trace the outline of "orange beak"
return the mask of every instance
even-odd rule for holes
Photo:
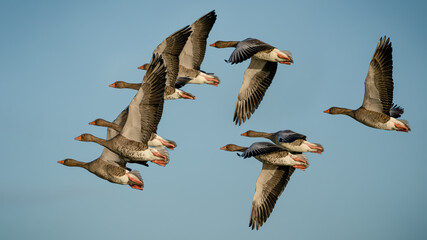
[[[82,137],[81,136],[79,136],[73,139],[80,141],[81,141]]]
[[[227,150],[227,147],[225,146],[223,147],[221,147],[220,150]]]
[[[143,188],[141,186],[137,185],[130,185],[130,187],[134,189],[143,190]]]
[[[167,157],[159,153],[155,152],[153,152],[153,156],[154,155],[158,157],[160,157],[164,159],[167,159]]]
[[[63,164],[64,164],[64,160],[60,160],[62,161],[58,161],[58,163]]]
[[[284,64],[291,65],[291,62],[281,62],[279,63]]]
[[[184,99],[190,99],[195,100],[195,97],[188,95],[184,93],[181,95]]]
[[[208,46],[210,46],[215,47],[215,43],[213,43]]]
[[[243,133],[242,132],[241,136],[247,136],[247,132]]]
[[[324,113],[330,113],[330,112],[329,108],[328,110],[325,110]]]
[[[115,88],[115,83],[113,83],[108,86],[111,87]]]
[[[92,125],[95,125],[95,121],[93,121],[88,124]]]

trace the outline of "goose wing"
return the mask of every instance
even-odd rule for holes
[[[284,149],[276,145],[269,142],[258,142],[254,143],[240,155],[238,155],[244,158],[247,158],[264,154],[266,154],[278,151],[283,151]]]
[[[179,56],[191,33],[191,30],[189,26],[186,26],[171,35],[167,38],[154,50],[153,54],[161,54],[164,60],[164,64],[166,65],[167,69],[167,85],[174,87],[176,79],[178,75],[179,67]]]
[[[236,64],[244,61],[250,58],[258,52],[261,51],[272,49],[274,49],[274,47],[268,44],[257,39],[249,38],[246,39],[242,41],[241,41],[237,44],[236,48],[232,53],[228,61],[232,64]]]
[[[306,140],[306,136],[302,134],[297,133],[290,130],[285,130],[281,131],[278,131],[276,134],[278,143],[279,142],[290,143],[294,141],[299,139],[303,139]]]
[[[187,68],[193,69],[200,70],[200,66],[204,58],[206,49],[207,39],[212,28],[216,20],[217,16],[214,10],[199,18],[191,26],[192,32],[187,41],[179,57],[179,63]]]
[[[277,62],[271,62],[255,58],[252,58],[251,62],[247,70],[245,71],[243,83],[239,92],[237,101],[233,120],[235,123],[240,125],[248,119],[249,119],[261,102],[266,91],[270,85],[273,79],[277,69]]]
[[[278,166],[264,163],[260,174],[257,180],[256,185],[255,192],[252,203],[251,214],[249,226],[258,230],[268,218],[273,210],[276,202],[279,197],[284,190],[289,180],[295,169],[290,166]]]
[[[142,142],[143,144],[147,144],[152,134],[156,129],[161,117],[163,109],[165,84],[166,80],[166,68],[161,55],[153,54],[153,57],[142,82],[142,86],[133,99],[129,107],[129,113],[125,124],[121,133],[124,136],[132,140]]]
[[[365,93],[363,102],[362,106],[366,109],[373,111],[380,112],[390,116],[390,110],[392,106],[393,98],[393,82],[392,75],[393,69],[392,52],[392,48],[391,44],[390,39],[385,37],[380,39],[375,51],[369,67],[368,74],[365,80]]]
[[[108,149],[108,148],[104,147],[103,151],[100,157],[100,159],[120,166],[121,167],[125,168],[126,166],[126,162],[124,159],[120,158],[120,156],[113,152]],[[127,108],[121,112],[118,116],[112,123],[119,125],[119,126],[123,127],[126,121],[128,113],[128,108]],[[117,131],[111,128],[107,128],[107,136],[106,140],[108,140],[114,138],[118,133]]]

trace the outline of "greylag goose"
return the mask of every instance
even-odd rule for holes
[[[134,189],[143,190],[144,185],[141,177],[138,171],[134,170],[130,171],[125,167],[125,163],[114,161],[121,159],[118,157],[113,159],[104,157],[101,154],[101,157],[93,161],[87,163],[78,161],[73,159],[65,159],[57,162],[70,167],[79,167],[84,168],[90,172],[101,178],[116,184],[129,185]]]
[[[265,142],[258,142],[253,144],[249,148],[237,146],[233,144],[229,144],[221,148],[221,150],[232,151],[238,151],[244,154],[237,154],[243,158],[254,157],[263,163],[261,172],[256,182],[256,188],[252,203],[251,214],[249,225],[252,229],[256,228],[258,230],[268,218],[273,210],[276,202],[285,188],[296,167],[297,168],[304,170],[310,165],[306,157],[302,154],[292,154],[280,147],[271,143]]]
[[[288,151],[293,152],[312,152],[321,154],[324,150],[320,144],[316,143],[311,143],[306,140],[306,136],[302,134],[297,133],[290,130],[284,130],[273,133],[258,132],[256,131],[250,130],[240,135],[250,137],[262,137],[266,138],[270,140],[277,145],[287,149]]]
[[[216,20],[217,16],[214,10],[199,18],[191,26],[192,32],[187,41],[182,51],[179,56],[179,67],[178,78],[175,84],[181,87],[188,83],[195,84],[207,84],[217,86],[220,82],[219,78],[215,76],[211,73],[207,73],[199,69],[203,61],[205,54],[208,36]]]
[[[165,84],[166,78],[166,67],[163,63],[162,55],[153,54],[150,67],[143,79],[143,83],[140,89],[129,105],[129,111],[128,116],[122,130],[114,138],[107,140],[101,139],[89,134],[82,134],[74,139],[87,142],[94,142],[100,144],[124,158],[129,162],[151,161],[160,165],[165,166],[169,160],[167,151],[163,147],[159,148],[148,148],[148,142],[152,134],[156,129],[161,117],[163,109]]]
[[[177,146],[176,142],[174,141],[165,139],[153,132],[149,141],[148,142],[148,146],[153,147],[159,147],[164,146],[172,150]],[[97,119],[89,123],[91,125],[106,127],[111,128],[118,132],[122,131],[123,126],[112,123],[107,121],[103,119]],[[126,115],[124,117],[126,121],[127,116],[127,112],[128,108],[127,108],[123,111],[126,111]]]
[[[277,62],[290,65],[293,61],[292,54],[288,51],[281,51],[274,47],[257,39],[248,38],[242,41],[218,41],[210,45],[217,48],[221,48],[236,47],[235,48],[227,62],[235,64],[251,58],[250,64],[244,75],[243,83],[239,92],[234,115],[233,120],[236,124],[240,125],[250,118],[258,107],[263,98],[275,75],[277,68]]]
[[[192,32],[187,41],[179,56],[179,67],[178,78],[175,83],[175,88],[180,88],[187,84],[207,84],[217,86],[220,82],[219,78],[210,73],[199,70],[205,55],[207,41],[206,40],[216,20],[217,16],[214,10],[195,21],[191,26],[191,30]],[[147,69],[149,64],[145,64],[137,68],[144,70]]]
[[[126,167],[126,161],[122,158],[113,152],[106,148],[105,147],[100,157],[92,161],[87,163],[78,161],[73,159],[66,159],[57,162],[66,166],[75,167],[81,167],[86,169],[90,172],[96,175],[101,178],[117,184],[126,184],[135,189],[143,190],[144,185],[141,176],[138,171],[134,170],[134,172]],[[116,136],[118,132],[112,128],[109,127],[107,130],[107,140],[111,139]],[[122,122],[127,120],[123,118],[124,110],[113,122],[114,125],[118,125]],[[139,163],[144,164],[144,161]]]
[[[153,54],[160,54],[162,55],[167,69],[166,84],[164,95],[164,99],[167,100],[184,98],[185,99],[195,99],[195,96],[180,89],[175,88],[175,83],[178,75],[179,67],[179,56],[187,40],[191,33],[191,29],[187,26],[174,33],[168,37],[161,43],[157,47],[153,52]],[[139,67],[139,69],[147,70],[150,64],[144,64],[143,66]]]
[[[403,108],[393,104],[393,81],[392,74],[393,70],[392,49],[390,39],[385,36],[380,39],[369,66],[368,74],[365,80],[365,92],[362,106],[355,110],[337,107],[332,107],[324,111],[325,113],[334,114],[343,114],[351,117],[363,124],[373,128],[388,130],[393,130],[407,132],[411,130],[408,121],[401,119],[399,120],[395,118],[399,118],[404,111]]]

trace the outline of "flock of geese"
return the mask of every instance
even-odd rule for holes
[[[177,99],[195,99],[195,96],[181,89],[187,84],[206,84],[217,86],[220,82],[219,78],[213,74],[200,70],[200,66],[204,58],[208,36],[217,18],[215,11],[211,11],[194,22],[191,26],[187,26],[170,35],[154,51],[150,62],[138,68],[147,71],[141,83],[130,83],[119,81],[109,85],[115,88],[125,88],[137,90],[136,94],[129,105],[111,122],[101,119],[97,119],[89,124],[93,125],[107,127],[107,138],[102,139],[89,134],[82,134],[74,139],[81,141],[94,142],[104,147],[101,156],[93,161],[85,163],[72,159],[57,161],[66,166],[84,168],[101,178],[117,184],[129,185],[131,188],[143,190],[144,184],[140,173],[127,167],[128,162],[148,166],[148,161],[165,167],[170,161],[168,149],[174,149],[177,145],[174,141],[163,138],[157,134],[157,127],[163,112],[164,100]],[[271,142],[256,142],[248,147],[243,147],[233,144],[229,144],[219,149],[227,151],[242,152],[238,156],[245,158],[253,157],[263,163],[262,170],[257,180],[252,205],[249,227],[259,229],[268,218],[295,169],[305,170],[310,164],[304,152],[322,153],[324,150],[321,144],[308,142],[305,135],[287,129],[273,133],[246,131],[242,136],[268,138]],[[258,107],[274,77],[279,63],[289,65],[294,62],[290,51],[282,51],[257,39],[248,38],[242,41],[217,41],[209,46],[217,48],[235,48],[226,63],[237,64],[251,58],[248,69],[244,73],[243,82],[238,94],[233,121],[239,125],[248,120]],[[407,120],[397,120],[403,113],[403,108],[393,104],[392,51],[390,39],[386,37],[380,39],[369,66],[368,74],[365,80],[365,93],[362,106],[356,110],[334,107],[323,112],[331,114],[345,114],[366,125],[375,128],[408,132],[410,128]]]

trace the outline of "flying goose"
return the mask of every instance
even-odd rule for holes
[[[148,148],[148,142],[151,137],[152,133],[156,131],[163,111],[164,96],[166,76],[166,67],[163,63],[163,59],[161,55],[153,54],[150,67],[143,79],[143,84],[129,105],[129,111],[128,116],[122,130],[114,138],[107,140],[101,139],[89,134],[83,134],[75,138],[76,140],[90,142],[95,142],[118,154],[128,162],[132,162],[151,161],[164,167],[169,161],[168,154],[164,147]]]
[[[249,148],[238,146],[234,144],[229,144],[219,149],[229,151],[238,151],[244,154],[237,154],[244,158],[254,157],[258,160],[263,163],[261,172],[256,182],[255,192],[252,203],[251,215],[249,225],[252,229],[256,228],[258,230],[268,218],[273,210],[276,202],[285,188],[296,167],[297,169],[305,170],[309,165],[308,159],[302,154],[292,154],[277,145],[267,142],[257,142],[252,144]]]
[[[210,45],[217,48],[223,48],[234,47],[236,48],[232,53],[227,63],[236,64],[251,58],[251,61],[249,66],[245,72],[243,82],[239,92],[234,115],[233,120],[236,124],[240,125],[250,118],[258,107],[263,98],[275,75],[277,68],[277,62],[290,65],[293,61],[292,54],[288,51],[281,51],[270,45],[257,39],[248,38],[242,41],[218,41]]]
[[[256,131],[250,130],[240,135],[250,137],[262,137],[266,138],[270,140],[277,145],[287,149],[288,151],[293,152],[312,152],[321,154],[324,151],[323,146],[317,143],[313,143],[306,141],[306,136],[302,134],[297,133],[290,130],[284,130],[273,133],[258,132]]]
[[[373,128],[388,130],[393,130],[407,132],[411,130],[408,122],[402,119],[398,120],[398,119],[405,110],[397,105],[393,105],[393,81],[392,74],[393,70],[392,49],[390,38],[385,37],[381,37],[375,51],[372,59],[370,63],[367,77],[365,79],[365,92],[362,106],[355,110],[337,107],[332,107],[324,111],[325,113],[334,114],[343,114],[351,117],[363,124]]]

